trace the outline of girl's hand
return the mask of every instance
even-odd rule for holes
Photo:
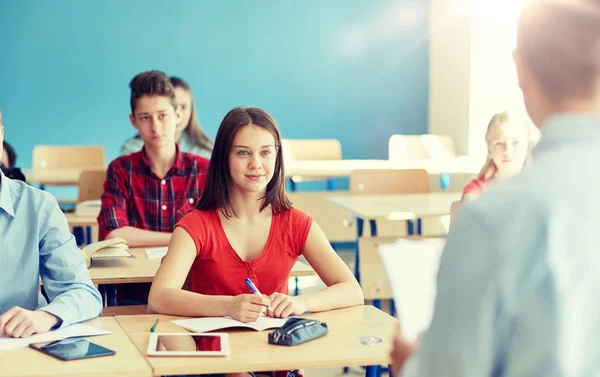
[[[290,316],[296,315],[300,315],[304,314],[307,310],[305,302],[297,296],[293,297],[280,293],[274,292],[269,298],[271,302],[270,305],[270,309],[267,310],[267,315],[271,317],[280,318],[286,318]]]
[[[241,322],[255,322],[265,311],[267,306],[271,304],[269,298],[253,294],[244,294],[232,297],[230,305],[227,311],[228,316]]]

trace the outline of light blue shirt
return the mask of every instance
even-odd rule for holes
[[[178,142],[179,147],[181,152],[184,152],[193,154],[210,159],[212,152],[209,150],[200,147],[200,146],[193,142],[191,138],[187,132],[183,132],[179,141]],[[121,155],[129,155],[129,154],[141,151],[144,145],[144,141],[138,136],[134,136],[126,140],[122,147],[122,151]]]
[[[0,315],[15,306],[31,310],[40,309],[55,315],[62,320],[61,326],[67,325],[96,317],[100,314],[102,307],[101,297],[91,280],[83,259],[78,253],[76,243],[65,218],[56,201],[49,193],[39,190],[19,181],[8,179],[0,170]],[[45,291],[50,301],[49,305],[39,291],[39,277],[41,277]]]
[[[533,160],[519,176],[493,184],[480,198],[460,209],[453,223],[441,261],[434,317],[417,353],[405,364],[401,377],[506,377],[555,376],[584,377],[600,375],[600,203],[600,118],[564,114],[551,119],[542,130],[542,137],[533,154]]]

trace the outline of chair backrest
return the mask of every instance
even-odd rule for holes
[[[350,194],[357,194],[384,195],[387,194],[407,194],[430,193],[430,180],[427,171],[423,169],[374,169],[372,170],[355,170],[351,172],[350,179]]]
[[[106,169],[102,168],[102,169],[87,170],[83,170],[80,175],[78,186],[79,191],[78,202],[79,203],[89,200],[94,200],[101,199],[104,190],[103,186],[106,179]]]
[[[342,157],[341,143],[336,139],[282,139],[282,146],[284,154],[284,161],[295,161],[318,160],[340,160]]]
[[[103,147],[99,146],[60,146],[38,145],[33,149],[33,170],[44,169],[54,169],[105,168],[105,155]]]
[[[389,140],[389,160],[393,162],[404,162],[413,160],[428,159],[444,159],[456,157],[453,140],[447,135],[426,134],[424,135],[392,135]]]
[[[356,240],[356,224],[349,225],[350,219],[347,213],[342,210],[327,204],[324,198],[328,197],[342,195],[348,195],[347,191],[336,190],[334,191],[294,192],[287,193],[288,197],[292,202],[295,207],[310,215],[321,228],[330,242],[352,242]]]

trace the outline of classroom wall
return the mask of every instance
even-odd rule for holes
[[[135,133],[128,120],[129,106],[128,82],[138,71],[160,69],[187,79],[193,87],[200,121],[210,136],[214,137],[222,117],[233,107],[243,105],[261,106],[275,116],[286,138],[337,138],[341,140],[344,158],[386,158],[388,137],[394,133],[417,134],[428,132],[428,33],[429,2],[421,0],[381,0],[374,2],[359,0],[252,1],[248,0],[209,1],[187,0],[172,2],[153,0],[56,0],[22,0],[0,2],[0,107],[3,111],[7,140],[18,150],[20,167],[31,166],[31,151],[36,144],[99,144],[105,147],[109,161],[118,156],[122,142]]]
[[[487,152],[485,137],[487,126],[494,113],[507,110],[527,119],[512,57],[516,36],[516,22],[519,0],[496,0],[469,2],[462,0],[430,0],[430,45],[429,132],[451,135],[455,141],[457,153],[466,154],[485,160]],[[533,128],[534,140],[540,135]]]

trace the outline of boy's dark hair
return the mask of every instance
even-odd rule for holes
[[[17,155],[14,149],[10,144],[5,141],[4,142],[4,149],[7,155],[8,159],[9,166],[7,167],[11,168],[15,167],[16,163]]]
[[[135,108],[138,100],[144,96],[163,96],[168,98],[175,110],[177,108],[177,104],[173,85],[167,75],[161,71],[155,70],[139,73],[130,81],[129,86],[131,90],[130,103],[132,113],[135,117]]]

